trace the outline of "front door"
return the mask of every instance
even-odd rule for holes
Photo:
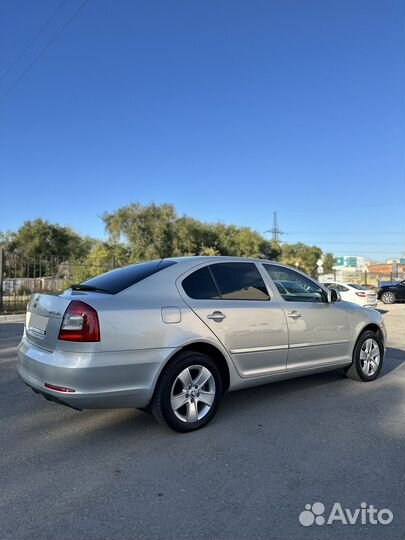
[[[282,305],[288,321],[289,337],[289,350],[287,364],[287,370],[292,371],[343,363],[349,361],[350,329],[350,319],[343,302],[328,303],[325,291],[315,282],[298,272],[278,265],[266,263],[262,265],[268,273],[279,293]]]

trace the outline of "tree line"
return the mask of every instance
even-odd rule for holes
[[[201,255],[223,255],[272,259],[294,266],[317,278],[317,261],[323,257],[323,272],[330,272],[334,263],[334,256],[330,253],[324,254],[319,247],[298,243],[290,244],[277,242],[270,240],[251,228],[219,223],[207,223],[185,215],[179,216],[172,204],[150,204],[145,206],[138,203],[133,203],[112,212],[107,212],[102,216],[108,239],[104,241],[81,235],[71,228],[51,223],[40,218],[26,222],[16,231],[0,232],[0,244],[15,257],[30,259],[49,259],[54,258],[86,267],[86,274],[98,274],[102,268],[115,267],[155,258]]]

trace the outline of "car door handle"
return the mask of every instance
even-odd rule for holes
[[[219,322],[226,318],[225,314],[219,311],[214,311],[213,313],[208,315],[207,318],[211,320],[213,320]]]
[[[297,319],[301,317],[301,313],[297,312],[299,311],[293,310],[295,311],[288,312],[287,315],[288,317],[293,319]]]

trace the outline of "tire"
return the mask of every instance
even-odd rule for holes
[[[394,293],[390,291],[386,291],[388,292],[384,292],[381,296],[381,299],[384,304],[393,304],[396,302],[396,298]]]
[[[384,347],[381,339],[374,331],[366,331],[361,334],[354,349],[352,363],[346,371],[346,376],[354,380],[368,382],[375,380],[378,376],[382,368],[384,352]]]
[[[191,351],[184,351],[177,355],[164,369],[157,383],[152,401],[152,413],[159,422],[167,425],[174,430],[183,433],[199,429],[208,424],[215,415],[223,395],[223,384],[220,371],[212,358],[202,353]]]

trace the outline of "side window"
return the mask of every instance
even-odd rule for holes
[[[332,288],[340,292],[346,292],[350,290],[348,288],[343,286],[339,284],[333,283],[331,283],[327,285],[329,286],[327,287]]]
[[[325,292],[315,283],[298,273],[290,269],[268,264],[264,264],[263,266],[269,274],[284,300],[296,302],[326,302],[326,297]]]
[[[266,301],[270,299],[266,286],[255,264],[253,263],[245,263],[232,262],[228,263],[220,263],[211,265],[210,269],[217,285],[222,299],[227,300],[253,300]]]
[[[186,277],[182,282],[183,289],[189,297],[195,299],[219,299],[220,297],[219,293],[213,279],[210,271],[208,267],[203,267]]]
[[[286,294],[287,292],[287,291],[284,286],[279,282],[281,281],[275,280],[274,283],[276,286],[280,294]]]

